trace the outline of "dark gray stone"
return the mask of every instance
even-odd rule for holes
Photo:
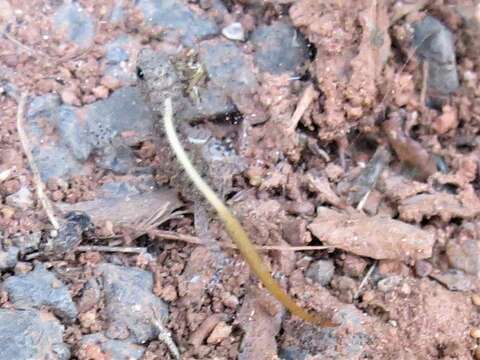
[[[318,283],[323,286],[325,286],[329,284],[334,274],[335,268],[333,261],[329,260],[318,260],[310,265],[307,270],[305,275],[313,281]]]
[[[64,328],[57,320],[47,314],[33,310],[28,310],[24,311],[8,309],[0,309],[0,359],[28,360],[35,359],[52,359],[65,360],[70,359],[70,352],[66,344],[63,343],[63,336]]]
[[[159,331],[156,322],[165,322],[168,316],[168,306],[152,293],[153,283],[153,277],[152,273],[136,268],[118,266],[110,264],[102,264],[99,268],[102,277],[105,296],[105,310],[109,325],[106,335],[111,339],[129,339],[137,344],[141,344],[158,337]]]
[[[132,136],[128,137],[126,145],[133,145],[151,136],[153,128],[153,117],[150,110],[143,100],[137,87],[123,87],[112,94],[109,98],[93,103],[86,108],[87,114],[87,120],[89,128],[91,142],[97,147],[102,147],[111,142],[118,135],[127,131],[132,133]]]
[[[48,95],[34,98],[29,107],[26,127],[32,144],[32,152],[43,180],[47,180],[51,177],[66,177],[84,173],[84,162],[94,153],[97,155],[97,162],[100,167],[122,174],[127,172],[135,165],[133,153],[129,147],[152,136],[153,122],[153,116],[135,87],[125,87],[116,91],[107,99],[96,102],[80,109],[67,105],[61,105],[57,96]],[[53,136],[45,132],[46,128],[54,130],[58,136]],[[124,132],[128,132],[132,135],[125,139],[120,135]]]
[[[67,2],[57,10],[54,16],[54,24],[55,30],[65,35],[67,40],[74,42],[82,47],[88,47],[93,41],[95,34],[95,28],[93,20],[81,5],[75,2]]]
[[[174,59],[161,52],[155,52],[149,49],[145,49],[140,54],[137,64],[142,73],[142,79],[138,81],[142,92],[153,110],[158,115],[162,117],[165,97],[171,97],[175,114],[175,120],[180,121],[190,121],[205,118],[215,117],[234,112],[235,108],[229,99],[228,92],[219,85],[211,81],[209,81],[204,85],[198,87],[198,99],[194,102],[189,96],[185,96],[187,89],[185,84],[189,82],[189,79],[185,79],[176,69],[174,62],[179,62],[183,59]]]
[[[275,22],[270,25],[262,25],[256,28],[252,34],[251,41],[255,48],[255,60],[260,70],[276,74],[288,71],[294,71],[299,69],[303,64],[307,58],[308,50],[306,42],[302,35],[290,24],[285,22]]]
[[[210,79],[223,90],[229,94],[235,91],[242,93],[247,92],[254,92],[258,85],[253,69],[250,65],[246,56],[238,46],[230,41],[221,39],[223,40],[212,40],[201,43],[199,52],[201,61],[207,72]]]
[[[46,270],[44,266],[39,263],[33,271],[25,274],[10,277],[4,281],[3,287],[8,294],[9,298],[16,308],[22,309],[47,307],[53,311],[56,315],[67,320],[71,321],[75,319],[77,315],[77,311],[67,288],[54,274]]]
[[[158,25],[167,30],[172,30],[180,34],[184,45],[189,46],[194,45],[195,41],[200,40],[213,35],[218,34],[219,30],[216,24],[211,20],[192,11],[186,6],[184,2],[177,0],[140,0],[137,4],[138,8],[142,11],[147,22],[152,25]]]
[[[20,250],[19,248],[12,246],[13,247],[9,247],[6,251],[1,251],[0,249],[0,271],[14,268],[17,263]]]
[[[454,91],[459,87],[459,82],[456,64],[455,48],[453,35],[448,28],[432,16],[427,16],[414,24],[414,44],[417,48],[416,53],[428,63],[428,86],[429,88],[442,94],[449,94]]]
[[[82,336],[81,343],[83,346],[92,344],[93,345],[98,345],[102,350],[102,352],[110,354],[111,358],[117,360],[134,360],[141,359],[145,351],[145,348],[139,345],[137,345],[125,340],[116,340],[108,339],[104,334],[100,333],[93,334]]]

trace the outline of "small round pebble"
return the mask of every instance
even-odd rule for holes
[[[246,40],[245,39],[245,35],[244,30],[242,24],[238,23],[239,22],[235,22],[231,24],[222,29],[222,34],[227,38],[231,40],[242,41]]]
[[[475,349],[474,356],[476,360],[480,360],[480,347],[478,347]]]
[[[227,325],[224,321],[220,321],[215,327],[208,338],[207,339],[207,344],[217,344],[221,342],[231,334],[232,328],[231,326]]]
[[[472,297],[472,303],[477,306],[480,306],[480,294],[473,294]]]
[[[107,87],[102,85],[101,85],[92,89],[93,94],[98,98],[103,99],[107,98],[109,94],[109,91]]]
[[[375,293],[372,291],[367,291],[363,294],[362,298],[363,302],[368,303],[372,301],[375,297]]]
[[[415,272],[418,277],[425,277],[429,275],[433,269],[432,265],[428,262],[423,260],[420,260],[415,263]]]
[[[81,105],[80,101],[77,96],[73,91],[69,89],[66,89],[62,91],[60,95],[63,102],[68,105],[72,105],[79,106]]]
[[[121,81],[114,77],[109,75],[104,75],[100,81],[101,85],[105,86],[106,87],[111,90],[115,90],[121,87]]]
[[[470,335],[471,337],[476,339],[480,338],[480,328],[472,328],[470,331]]]

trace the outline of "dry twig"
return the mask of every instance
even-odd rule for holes
[[[370,268],[363,279],[362,280],[357,290],[354,295],[354,299],[357,299],[360,294],[361,291],[367,282],[376,266],[377,262],[375,261]]]
[[[41,178],[39,171],[33,158],[32,153],[28,139],[24,129],[24,122],[26,103],[28,94],[26,92],[21,94],[19,101],[17,115],[17,129],[21,144],[32,172],[37,195],[44,210],[45,211],[50,222],[55,229],[59,230],[59,223],[54,214],[53,208],[50,201],[45,194],[45,186]]]
[[[153,230],[148,233],[152,236],[168,240],[176,240],[181,241],[192,244],[199,245],[206,245],[204,241],[197,237],[189,235],[177,233],[169,231],[161,230]],[[319,250],[332,249],[332,246],[293,246],[271,245],[253,245],[257,250],[266,251],[274,250],[281,251],[302,251]],[[220,247],[233,249],[237,249],[236,245],[227,243],[219,243]]]
[[[90,245],[86,245],[84,246],[79,246],[74,249],[75,252],[88,252],[92,251],[101,252],[108,252],[127,253],[131,253],[142,254],[147,252],[147,249],[144,247],[128,247],[110,246]]]

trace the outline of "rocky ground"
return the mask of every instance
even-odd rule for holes
[[[480,3],[475,0],[370,1],[264,0],[78,0],[0,0],[0,359],[480,359],[479,141],[480,125]],[[259,283],[232,243],[219,220],[194,190],[171,155],[160,124],[165,97],[172,97],[177,126],[185,146],[203,175],[238,216],[275,278],[303,307],[328,316],[339,325],[334,328],[319,328],[291,316]]]

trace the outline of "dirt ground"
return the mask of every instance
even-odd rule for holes
[[[186,28],[180,23],[174,32],[148,20],[145,11],[162,1],[81,1],[0,0],[0,305],[4,310],[21,308],[6,280],[33,272],[42,264],[65,285],[78,313],[68,320],[57,314],[53,305],[35,307],[56,317],[64,327],[63,338],[72,359],[175,359],[167,340],[158,335],[142,337],[129,324],[125,333],[119,323],[135,321],[117,316],[106,273],[105,262],[124,268],[139,268],[154,276],[148,294],[168,305],[168,315],[159,320],[184,359],[480,359],[480,176],[479,172],[480,96],[480,2],[472,0],[392,1],[242,0],[168,1],[185,6]],[[237,215],[276,280],[303,307],[326,316],[338,324],[335,328],[319,328],[290,315],[261,285],[233,245],[221,222],[194,190],[174,160],[159,125],[165,96],[172,96],[182,138],[203,175]],[[125,111],[127,125],[108,141],[116,160],[111,162],[100,139],[83,155],[83,127],[102,124],[100,106],[127,87],[149,106],[145,113]],[[305,44],[304,50],[290,49],[294,65],[267,64],[271,56],[288,56],[290,39],[273,40],[256,29],[284,21]],[[50,113],[35,114],[35,100],[47,94],[59,94],[55,109],[72,109],[80,120],[67,130],[49,121]],[[17,128],[22,94],[27,92],[26,138],[43,181],[35,179]],[[223,29],[235,22],[247,35],[238,42],[231,33],[194,34],[197,16]],[[80,6],[90,23],[63,24],[57,9],[71,4]],[[129,57],[115,65],[109,45],[124,34],[129,37],[124,48]],[[40,159],[40,153],[70,137],[79,142],[61,148],[66,157]],[[57,230],[47,216],[36,189],[40,182],[60,224]],[[110,183],[135,188],[136,194],[111,198],[105,195]],[[86,342],[88,335],[97,334],[131,347],[123,353],[106,346],[107,341]],[[69,171],[51,177],[49,166],[67,162],[74,153]],[[154,124],[132,130],[127,126],[150,114]],[[12,263],[2,266],[3,257],[12,246],[20,249]],[[84,225],[85,217],[66,217],[69,210],[82,210],[95,226]],[[208,94],[217,94],[207,110],[196,105]],[[172,63],[165,73],[158,70],[167,57]],[[32,119],[38,122],[42,136],[34,130]],[[120,149],[126,149],[130,157],[122,158]],[[50,354],[38,358],[63,358]]]

